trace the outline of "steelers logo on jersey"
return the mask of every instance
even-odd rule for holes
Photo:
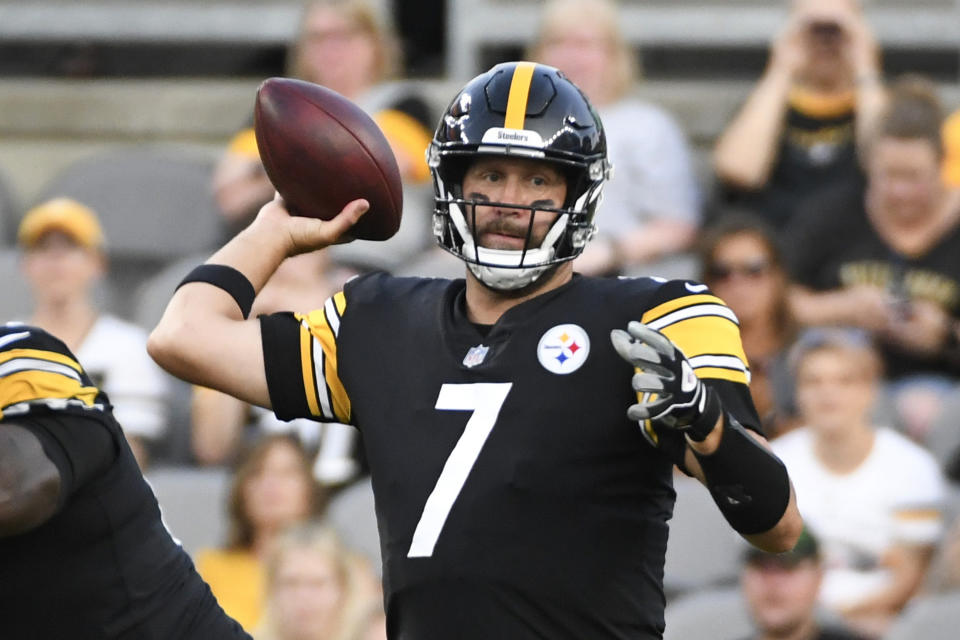
[[[584,329],[575,324],[560,324],[546,331],[538,343],[537,352],[538,360],[546,370],[556,374],[563,375],[572,373],[581,367],[587,359],[590,349],[590,340]]]

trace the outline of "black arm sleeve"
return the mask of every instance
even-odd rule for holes
[[[106,471],[118,456],[119,447],[103,417],[95,414],[88,416],[71,413],[51,412],[43,414],[17,417],[16,424],[31,432],[40,442],[45,454],[57,467],[61,480],[58,511],[73,493]]]

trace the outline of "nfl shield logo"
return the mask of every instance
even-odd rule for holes
[[[463,365],[469,368],[479,365],[483,362],[490,348],[481,344],[469,349],[463,360]]]

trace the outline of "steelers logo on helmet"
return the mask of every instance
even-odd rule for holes
[[[556,374],[563,375],[572,373],[580,368],[586,360],[590,351],[590,340],[585,330],[577,324],[561,324],[550,329],[542,335],[537,347],[537,356],[540,363],[546,370]]]
[[[498,65],[470,81],[447,107],[426,154],[433,177],[435,200],[433,231],[439,245],[466,262],[469,269],[484,284],[494,289],[515,290],[531,284],[552,266],[578,257],[596,230],[594,218],[601,200],[602,186],[611,173],[602,123],[584,94],[556,68],[530,62],[512,62]],[[521,203],[489,203],[466,199],[461,185],[466,171],[478,157],[493,155],[530,158],[553,163],[566,178],[566,199],[560,206],[528,206]],[[476,206],[505,206],[513,210],[529,210],[529,230],[538,216],[550,216],[552,221],[543,239],[536,244],[532,233],[527,233],[523,249],[513,250],[485,248],[476,243]]]

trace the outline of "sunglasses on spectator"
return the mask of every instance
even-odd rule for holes
[[[715,281],[721,281],[726,280],[736,275],[750,279],[755,279],[767,274],[771,268],[770,260],[762,259],[737,264],[733,263],[716,263],[710,266],[707,271],[709,278]]]

